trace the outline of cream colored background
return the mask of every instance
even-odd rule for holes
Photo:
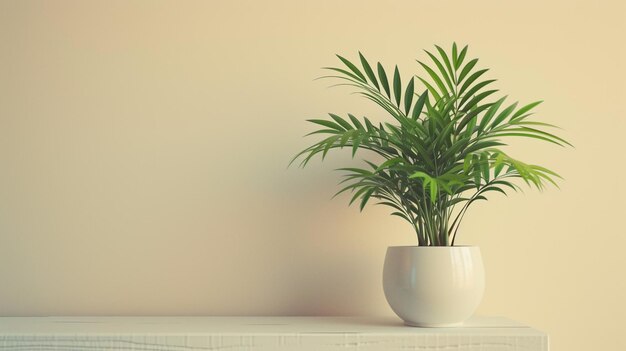
[[[354,59],[358,50],[390,67],[397,62],[405,76],[419,71],[414,59],[426,56],[420,49],[457,42],[470,44],[469,56],[479,56],[504,93],[523,102],[546,99],[539,110],[542,120],[560,125],[577,149],[563,149],[533,142],[514,141],[509,151],[522,159],[551,166],[566,177],[560,189],[498,197],[475,207],[462,227],[461,242],[482,247],[489,283],[480,313],[516,318],[551,333],[553,350],[617,350],[626,346],[618,336],[625,326],[624,185],[624,56],[625,6],[621,1],[395,1],[391,2],[357,1],[1,1],[0,9],[0,315],[319,315],[390,314],[381,289],[382,260],[387,246],[415,244],[411,228],[379,207],[368,207],[361,216],[344,198],[330,202],[339,175],[331,169],[349,160],[348,152],[331,157],[324,165],[314,161],[310,169],[285,169],[290,156],[313,140],[300,137],[311,129],[303,120],[332,112],[383,117],[375,107],[342,88],[326,89],[330,82],[314,81],[324,66],[337,64],[335,52]]]

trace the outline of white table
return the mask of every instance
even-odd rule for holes
[[[5,351],[91,351],[110,350],[175,351],[238,350],[289,351],[308,350],[312,351],[349,350],[372,351],[376,350],[501,351],[548,351],[548,336],[540,331],[503,318],[491,317],[475,317],[458,328],[417,328],[404,326],[398,318],[343,317],[0,317],[0,350]]]

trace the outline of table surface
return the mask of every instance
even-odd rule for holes
[[[418,328],[405,326],[398,318],[372,317],[0,317],[0,350],[111,350],[318,350],[440,350],[450,348],[454,350],[505,350],[544,351],[548,349],[548,339],[545,333],[505,318],[495,317],[474,317],[460,327],[450,328]]]
[[[463,326],[454,328],[418,328],[405,326],[398,318],[372,317],[103,317],[0,317],[0,335],[31,334],[61,334],[65,333],[112,334],[136,333],[169,334],[243,333],[248,334],[281,333],[322,333],[327,332],[411,334],[430,333],[470,333],[501,332],[536,333],[539,332],[518,322],[499,317],[475,317],[466,322]]]

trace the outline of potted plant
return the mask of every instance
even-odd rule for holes
[[[352,192],[350,204],[358,201],[361,211],[371,200],[390,207],[393,215],[406,220],[415,231],[417,246],[388,247],[384,263],[383,286],[388,303],[394,311],[409,326],[447,326],[460,324],[472,315],[481,301],[484,287],[484,273],[479,248],[474,246],[454,246],[460,224],[471,205],[495,192],[505,194],[511,190],[517,191],[516,178],[540,190],[561,176],[544,167],[525,163],[512,157],[502,149],[505,140],[516,137],[530,138],[562,146],[570,144],[565,140],[545,130],[556,126],[530,119],[532,112],[541,100],[519,107],[517,103],[506,103],[506,97],[494,98],[498,90],[490,88],[495,79],[484,79],[487,69],[477,69],[478,59],[467,59],[468,46],[459,50],[455,43],[448,52],[436,45],[436,54],[425,51],[432,63],[417,62],[427,74],[403,80],[397,66],[389,75],[380,62],[373,66],[359,53],[360,66],[338,55],[343,67],[326,67],[332,74],[324,77],[339,79],[341,84],[356,88],[358,94],[380,106],[392,119],[386,122],[375,123],[366,117],[360,119],[349,113],[346,118],[330,113],[329,118],[307,120],[320,128],[307,135],[321,135],[325,137],[297,154],[291,162],[298,160],[303,168],[316,155],[321,155],[322,161],[330,150],[349,148],[353,157],[360,150],[368,150],[364,168],[339,168],[345,173],[344,186],[334,196],[348,191]],[[422,83],[423,90],[416,87]]]

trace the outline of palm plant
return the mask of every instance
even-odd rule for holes
[[[558,174],[544,167],[525,163],[511,157],[500,148],[507,137],[527,137],[562,146],[570,144],[565,140],[544,130],[556,126],[530,119],[532,111],[541,101],[533,102],[518,108],[517,103],[505,104],[506,96],[494,100],[493,96],[498,90],[489,88],[495,80],[482,78],[488,69],[476,69],[478,59],[466,59],[468,46],[459,49],[453,44],[450,53],[435,45],[438,56],[425,50],[432,63],[418,62],[427,75],[412,77],[405,85],[396,65],[391,80],[380,61],[373,67],[360,52],[360,67],[343,57],[336,55],[345,67],[324,67],[333,74],[323,77],[339,79],[341,85],[347,85],[357,89],[357,93],[384,109],[396,121],[374,124],[366,117],[359,119],[349,113],[345,119],[336,114],[329,114],[329,118],[307,120],[320,128],[306,135],[323,135],[324,138],[298,153],[289,164],[299,159],[302,168],[316,155],[321,154],[322,161],[329,151],[340,148],[351,148],[353,158],[358,150],[370,150],[380,162],[365,160],[365,168],[339,168],[345,172],[344,186],[336,195],[350,190],[353,194],[349,204],[359,201],[361,211],[371,199],[393,208],[393,214],[409,222],[414,228],[419,246],[453,246],[461,222],[469,207],[478,200],[485,200],[488,192],[498,192],[506,195],[507,191],[521,189],[513,181],[516,177],[541,190],[549,183],[556,185]],[[424,92],[416,91],[416,81],[424,85]]]

